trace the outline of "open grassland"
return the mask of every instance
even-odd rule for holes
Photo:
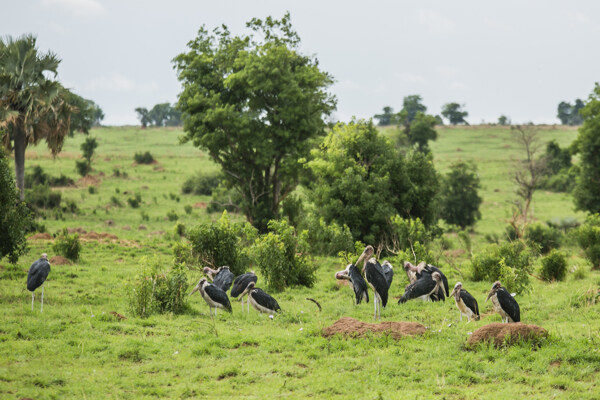
[[[383,321],[418,321],[429,328],[426,335],[397,341],[387,336],[359,339],[323,338],[320,330],[345,316],[372,322],[373,303],[354,306],[351,289],[335,281],[334,272],[344,267],[336,258],[315,258],[318,279],[314,289],[296,288],[275,295],[284,312],[271,320],[251,309],[249,315],[242,312],[239,303],[233,304],[233,314],[220,313],[213,321],[204,302],[197,294],[190,298],[188,311],[181,315],[154,315],[146,319],[131,317],[128,307],[126,285],[138,271],[141,256],[155,256],[170,266],[174,222],[166,217],[172,210],[187,227],[220,217],[205,213],[208,197],[181,195],[182,181],[200,169],[216,168],[204,154],[190,144],[178,145],[178,129],[103,128],[92,131],[100,143],[93,163],[95,179],[82,180],[76,188],[62,188],[63,198],[75,200],[81,212],[58,220],[50,216],[43,222],[51,234],[64,227],[114,235],[101,240],[84,239],[80,263],[54,266],[46,284],[44,313],[39,312],[39,293],[32,313],[30,293],[24,287],[28,267],[44,250],[52,257],[51,240],[30,240],[30,250],[14,268],[3,261],[0,270],[0,398],[8,398],[224,398],[300,398],[429,399],[600,398],[600,305],[586,304],[583,294],[600,286],[600,272],[590,270],[577,247],[566,246],[570,268],[586,271],[581,275],[569,273],[566,282],[550,283],[534,280],[531,292],[518,297],[523,322],[540,325],[551,333],[548,339],[536,344],[526,343],[499,349],[488,346],[466,351],[465,344],[470,332],[485,324],[501,320],[484,301],[492,282],[469,282],[467,254],[453,235],[448,236],[458,257],[453,266],[444,267],[452,286],[459,279],[478,301],[483,314],[482,321],[460,322],[454,302],[395,304],[407,281],[397,264],[388,307],[382,311]],[[456,159],[476,161],[483,186],[483,219],[476,225],[473,237],[475,250],[485,246],[485,233],[502,234],[515,188],[508,178],[513,158],[520,154],[506,127],[440,128],[438,140],[432,144],[437,169],[444,171]],[[27,170],[39,163],[51,175],[65,174],[75,179],[75,159],[80,158],[81,135],[67,140],[62,154],[54,161],[42,145],[27,152]],[[570,196],[540,191],[534,198],[535,214],[539,220],[584,216],[574,211]],[[560,127],[542,131],[544,140],[556,139],[563,147],[576,137],[576,130]],[[150,151],[158,162],[151,165],[134,165],[133,153]],[[137,193],[141,194],[141,208],[131,208],[126,201]],[[190,291],[200,275],[191,271],[189,275]],[[306,297],[317,299],[324,309],[320,312]],[[93,181],[98,193],[91,194],[87,188]],[[183,210],[186,205],[193,206],[190,215]],[[113,197],[124,206],[114,206]],[[126,316],[122,321],[113,311]]]

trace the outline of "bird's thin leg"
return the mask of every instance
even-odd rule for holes
[[[377,311],[377,296],[375,293],[374,298],[374,319],[376,319]]]
[[[249,305],[250,307],[249,294],[247,297],[247,311],[249,315]]]
[[[44,289],[44,285],[42,285],[42,289],[41,302],[41,312],[43,312],[43,299]]]
[[[460,320],[462,323],[462,315],[463,315],[461,311],[460,313]]]
[[[244,304],[244,300],[242,295],[241,300],[242,313],[244,310],[244,306],[243,308]]]
[[[34,300],[34,292],[32,292],[32,301],[31,308],[33,312]]]

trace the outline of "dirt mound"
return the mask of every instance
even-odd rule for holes
[[[365,337],[369,331],[376,334],[382,333],[386,333],[398,340],[406,336],[411,336],[425,334],[426,328],[422,324],[415,322],[392,322],[370,323],[363,322],[349,317],[344,317],[335,322],[333,325],[323,329],[323,337],[330,337],[337,334],[349,337]]]
[[[102,181],[96,176],[88,175],[87,175],[84,177],[80,178],[77,182],[77,186],[84,187],[91,186],[89,185],[96,186]]]
[[[536,325],[531,325],[520,323],[491,323],[476,330],[469,338],[467,343],[467,347],[470,347],[482,342],[492,341],[496,346],[500,346],[504,344],[512,344],[521,340],[532,340],[548,336],[547,330]]]
[[[29,239],[34,240],[51,240],[52,238],[52,237],[49,233],[45,232],[43,233],[37,233],[29,237]]]
[[[68,233],[71,234],[76,233],[80,234],[84,234],[88,232],[87,231],[80,227],[76,227],[78,228],[67,228]]]
[[[203,202],[198,202],[193,205],[194,208],[207,208],[207,203]]]
[[[51,265],[71,265],[72,263],[70,260],[62,256],[56,255],[57,256],[53,256],[49,261]]]

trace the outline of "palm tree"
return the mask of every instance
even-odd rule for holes
[[[44,138],[53,155],[60,152],[65,137],[69,132],[71,114],[76,110],[68,101],[68,91],[57,81],[48,78],[45,74],[50,73],[56,77],[60,61],[54,53],[41,54],[36,47],[36,38],[29,34],[13,40],[10,36],[4,41],[0,38],[0,133],[4,145],[10,152],[14,146],[15,158],[15,176],[22,201],[24,197],[24,172],[26,147],[30,144],[35,145]]]

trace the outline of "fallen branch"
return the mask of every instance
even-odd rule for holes
[[[320,304],[315,300],[311,298],[307,298],[305,299],[313,302],[318,306],[320,312],[321,310],[322,312],[322,308]]]

